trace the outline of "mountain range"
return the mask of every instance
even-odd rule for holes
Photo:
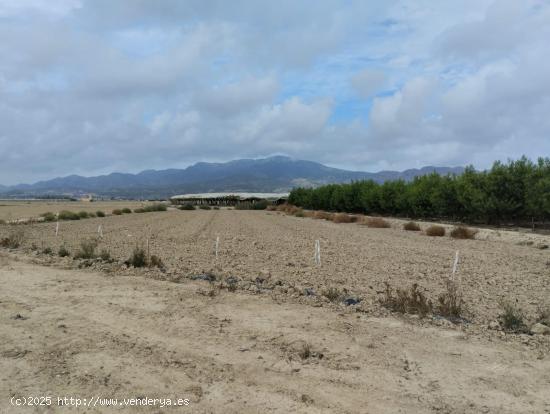
[[[165,198],[176,194],[201,192],[222,192],[226,191],[245,192],[284,192],[298,186],[318,186],[323,184],[349,182],[356,180],[373,180],[377,182],[399,179],[409,181],[415,177],[435,172],[442,174],[462,174],[463,167],[436,167],[430,166],[402,171],[382,171],[374,173],[357,171],[351,171],[329,167],[313,161],[295,160],[281,155],[262,159],[243,159],[222,163],[212,163],[200,162],[183,169],[146,170],[137,174],[121,173],[114,173],[92,177],[73,175],[37,182],[33,184],[22,184],[11,186],[0,186],[0,194],[4,197],[26,197],[56,195],[75,195],[90,193],[103,197],[126,198]]]

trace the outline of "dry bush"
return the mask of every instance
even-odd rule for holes
[[[550,306],[540,306],[537,311],[536,322],[550,327]]]
[[[105,212],[99,210],[97,211],[96,212],[96,216],[99,217],[105,217]]]
[[[451,238],[462,239],[474,239],[476,234],[477,234],[477,230],[471,229],[465,226],[455,226],[452,230],[450,234]]]
[[[112,212],[113,215],[121,215],[123,214],[121,209],[114,209]]]
[[[409,222],[408,222],[403,225],[403,229],[407,231],[419,231],[421,230],[420,226],[415,222],[411,221]]]
[[[291,214],[294,215],[296,217],[301,217],[301,218],[305,217],[305,214],[303,210],[301,209],[297,209]]]
[[[58,251],[58,256],[62,257],[66,257],[70,256],[70,252],[68,250],[65,245],[61,245]]]
[[[0,246],[7,248],[13,248],[14,249],[20,247],[23,242],[25,237],[25,233],[23,229],[19,228],[11,231],[8,236],[0,240]]]
[[[446,284],[446,288],[445,292],[441,294],[438,298],[438,305],[437,310],[439,314],[446,317],[455,318],[460,318],[463,313],[464,304],[462,296],[458,288],[458,285],[453,280],[449,279]]]
[[[385,287],[384,296],[380,299],[380,303],[385,307],[393,311],[401,313],[416,314],[423,317],[432,312],[433,305],[420,290],[418,284],[413,284],[410,289],[398,289],[394,290],[389,283],[385,282]]]
[[[164,263],[163,263],[161,258],[155,255],[151,255],[148,263],[149,267],[156,267],[160,269],[163,269],[164,267]]]
[[[330,301],[333,302],[339,302],[343,295],[341,291],[337,288],[332,287],[322,292],[322,294]]]
[[[44,221],[49,222],[55,221],[57,218],[57,217],[54,213],[50,212],[46,212],[46,213],[41,214],[41,218],[42,216],[44,219]]]
[[[348,214],[344,213],[337,213],[333,215],[332,220],[335,223],[351,223],[352,221],[351,217]]]
[[[78,215],[81,219],[85,219],[89,217],[89,213],[85,211],[81,211],[77,213]]]
[[[313,355],[310,344],[306,342],[307,343],[304,343],[298,353],[298,354],[302,360],[304,360],[308,359]]]
[[[136,268],[142,267],[146,267],[148,263],[146,253],[144,249],[140,247],[136,246],[133,251],[131,256],[130,257],[125,263],[126,265],[135,267]]]
[[[0,219],[0,225],[2,225],[6,224],[6,221],[2,219]]]
[[[520,308],[509,302],[501,302],[502,312],[499,316],[501,323],[505,330],[516,333],[523,333],[527,332],[527,327],[524,321],[525,317],[523,312]]]
[[[74,255],[75,259],[92,259],[96,257],[96,250],[98,243],[96,239],[86,239],[81,241],[79,251]]]
[[[316,211],[313,213],[313,217],[316,219],[332,220],[332,218],[333,214],[328,212],[322,211]]]
[[[389,222],[384,219],[380,217],[367,217],[364,223],[365,224],[370,228],[390,228],[391,226]]]
[[[432,225],[426,229],[426,235],[433,237],[440,237],[444,236],[446,232],[445,227],[438,225]]]

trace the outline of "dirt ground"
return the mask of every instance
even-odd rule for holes
[[[393,219],[391,229],[372,229],[356,224],[341,224],[262,211],[211,210],[173,211],[60,222],[59,235],[55,237],[55,222],[16,226],[0,225],[0,238],[17,228],[25,231],[23,246],[15,251],[4,250],[0,259],[0,373],[0,412],[57,412],[57,408],[13,411],[9,403],[10,396],[41,395],[114,398],[149,397],[190,398],[189,408],[131,408],[138,412],[335,412],[550,413],[550,336],[513,334],[487,327],[499,317],[501,300],[511,301],[523,309],[531,322],[539,307],[550,303],[550,250],[541,249],[550,239],[539,235],[481,230],[473,241],[436,238],[401,230],[402,222]],[[432,300],[443,290],[458,249],[460,253],[459,274],[468,312],[463,323],[455,324],[437,317],[399,316],[380,306],[379,299],[386,280],[399,288],[417,282]],[[116,261],[110,263],[59,258],[42,251],[64,245],[74,254],[83,239],[98,237],[99,224],[104,232],[98,248],[108,250]],[[136,245],[148,245],[151,254],[161,256],[166,269],[144,270],[123,265]],[[361,302],[352,306],[330,302],[323,294],[330,286]],[[313,262],[315,240],[321,240],[321,266]],[[197,279],[211,272],[219,278],[215,283]],[[114,412],[116,408],[94,407],[85,412]],[[236,290],[227,289],[230,278]],[[217,259],[214,245],[219,236]]]
[[[362,314],[336,312],[327,308],[280,302],[266,296],[224,291],[213,297],[204,294],[204,282],[192,281],[180,284],[137,277],[113,277],[102,274],[40,266],[12,255],[1,257],[0,330],[0,411],[8,412],[118,412],[115,407],[75,408],[44,407],[40,409],[15,408],[8,403],[12,396],[63,396],[79,398],[125,398],[136,397],[189,399],[190,406],[182,408],[134,407],[126,412],[256,413],[260,412],[403,413],[419,412],[462,413],[550,413],[550,357],[541,357],[521,344],[487,340],[452,329],[418,326],[393,317],[377,318]],[[304,343],[311,346],[309,358],[302,358]]]

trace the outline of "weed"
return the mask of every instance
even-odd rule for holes
[[[66,257],[70,255],[70,253],[66,247],[64,246],[66,245],[61,245],[58,251],[58,256],[61,257]]]
[[[461,294],[456,283],[452,280],[448,279],[446,284],[446,288],[445,292],[438,296],[438,305],[437,310],[440,315],[447,317],[456,318],[460,318],[462,314],[464,305],[463,299]]]
[[[309,359],[312,355],[312,350],[310,344],[306,342],[307,343],[304,343],[298,353],[298,354],[302,360],[304,360]]]
[[[421,230],[420,226],[416,223],[412,221],[408,222],[403,225],[403,229],[407,231],[419,231]]]
[[[396,289],[395,292],[389,283],[385,282],[385,290],[383,298],[380,301],[383,306],[393,311],[401,313],[416,314],[423,317],[432,311],[432,304],[420,290],[418,284],[414,283],[410,289]]]
[[[164,265],[160,257],[159,257],[155,255],[151,255],[148,263],[149,267],[156,267],[160,269],[164,269]]]
[[[129,259],[125,262],[128,266],[132,266],[136,268],[145,267],[146,267],[148,263],[146,253],[144,249],[136,246],[134,249],[132,254]]]
[[[79,251],[74,255],[75,259],[92,259],[96,257],[96,249],[98,244],[97,240],[93,239],[86,239],[81,241]]]
[[[464,226],[455,226],[452,230],[450,234],[451,238],[462,239],[474,239],[477,232],[477,230],[474,230]]]
[[[523,312],[520,308],[509,302],[501,302],[502,312],[499,316],[499,318],[505,330],[512,332],[518,333],[522,333],[528,331],[524,320],[525,317]]]
[[[25,235],[24,231],[21,229],[15,229],[17,230],[12,230],[8,235],[8,236],[0,240],[0,246],[7,248],[11,248],[14,249],[20,247],[23,242]]]
[[[99,217],[104,217],[106,216],[104,212],[102,211],[96,211],[96,216]]]
[[[442,237],[444,236],[446,232],[445,227],[438,225],[432,225],[426,229],[426,235],[433,237]]]
[[[99,256],[103,261],[108,262],[112,261],[112,259],[110,253],[107,249],[102,249],[99,255]]]
[[[321,293],[330,301],[335,303],[340,301],[342,297],[342,292],[337,288],[332,287],[322,292],[324,293]]]
[[[536,322],[550,327],[550,306],[545,306],[547,307],[540,306],[537,311]]]

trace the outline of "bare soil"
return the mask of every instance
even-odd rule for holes
[[[108,397],[189,397],[192,412],[456,412],[541,412],[550,412],[550,336],[510,334],[487,328],[501,313],[500,300],[514,301],[532,321],[539,306],[549,303],[550,289],[549,251],[536,247],[549,241],[544,236],[481,229],[476,240],[455,240],[448,237],[435,238],[401,229],[402,222],[392,219],[392,228],[382,229],[287,216],[273,212],[224,210],[198,211],[170,211],[61,222],[59,236],[55,237],[55,223],[0,227],[0,238],[17,228],[26,232],[23,247],[0,256],[0,373],[0,411],[13,412],[8,399],[13,395],[98,395]],[[459,273],[468,314],[463,322],[456,325],[434,315],[423,319],[392,314],[377,302],[386,281],[403,288],[417,282],[433,300],[444,289],[457,249],[460,253]],[[99,248],[109,249],[116,262],[74,260],[40,253],[48,246],[55,252],[62,244],[74,253],[82,239],[96,236],[99,224],[104,231]],[[148,245],[151,253],[161,257],[166,269],[136,269],[123,265],[136,245]],[[360,301],[356,306],[330,302],[323,294],[331,286]],[[321,266],[313,263],[315,239],[321,242]],[[133,408],[137,412],[179,412],[174,409]],[[199,279],[210,272],[218,278],[212,283]],[[96,408],[88,412],[114,412],[114,408]],[[218,257],[214,253],[216,237],[220,237]]]

